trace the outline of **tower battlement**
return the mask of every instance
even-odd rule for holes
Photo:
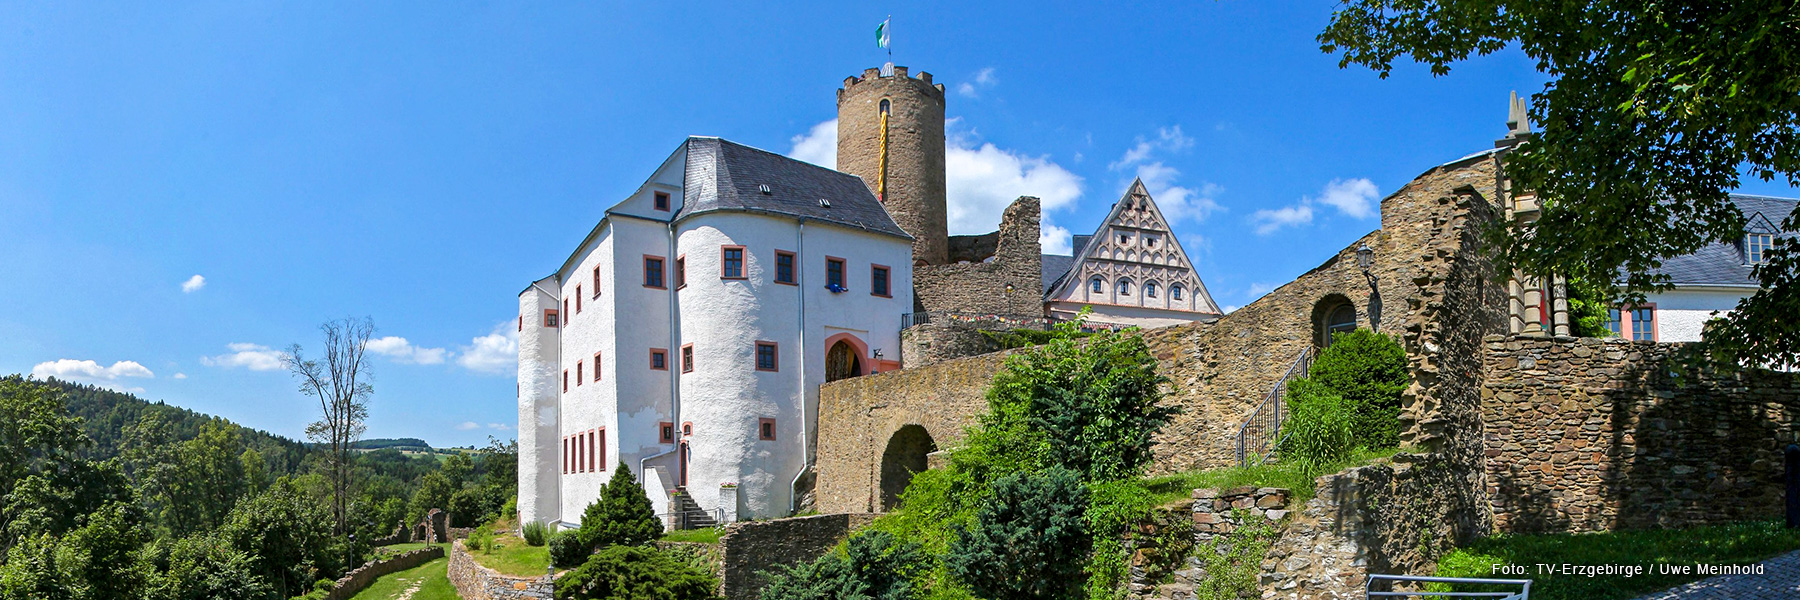
[[[942,97],[946,89],[944,85],[934,83],[932,73],[922,71],[915,77],[910,75],[908,67],[902,66],[892,66],[889,74],[883,74],[881,68],[868,68],[859,76],[846,77],[841,88],[836,92],[840,103],[847,93],[855,93],[854,89],[860,85],[872,83],[886,83],[890,85],[905,82],[912,83],[926,93],[935,92],[938,97]]]
[[[900,227],[915,238],[913,264],[943,264],[948,261],[947,202],[945,167],[945,88],[924,71],[913,77],[905,66],[866,69],[861,76],[847,77],[837,93],[838,123],[837,170],[862,177]]]

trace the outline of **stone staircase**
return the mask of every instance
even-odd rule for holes
[[[671,496],[671,513],[673,513],[673,524],[675,529],[695,529],[716,527],[718,524],[712,512],[701,508],[684,489],[678,488]]]

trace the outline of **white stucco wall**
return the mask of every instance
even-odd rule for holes
[[[1664,293],[1647,295],[1646,300],[1655,306],[1657,324],[1657,342],[1701,342],[1704,324],[1711,319],[1727,316],[1736,306],[1739,300],[1754,293],[1753,288],[1681,288]]]
[[[517,506],[523,523],[538,521],[554,521],[560,517],[559,504],[560,443],[558,431],[559,375],[556,370],[560,351],[560,330],[543,326],[543,310],[558,307],[560,300],[553,293],[558,289],[553,276],[529,285],[519,296],[518,418],[519,481]]]

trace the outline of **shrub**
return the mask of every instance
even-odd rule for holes
[[[1347,458],[1355,448],[1351,410],[1347,402],[1332,390],[1315,381],[1302,378],[1290,382],[1286,401],[1289,413],[1282,426],[1282,437],[1278,448],[1283,462],[1292,462],[1307,468],[1339,462]]]
[[[493,540],[493,535],[488,525],[484,524],[473,530],[465,541],[465,544],[469,549],[481,551],[492,550]]]
[[[813,561],[784,569],[777,573],[761,593],[762,600],[836,600],[850,598],[876,600],[907,600],[913,597],[911,577],[924,561],[919,545],[897,540],[888,532],[876,531],[852,537],[847,543],[844,554],[828,553]]]
[[[1398,446],[1400,399],[1408,384],[1407,361],[1404,348],[1393,338],[1364,328],[1334,335],[1331,346],[1321,352],[1310,369],[1307,378],[1330,389],[1343,399],[1352,414],[1351,424],[1356,444],[1367,448],[1385,448]]]
[[[708,600],[715,598],[714,591],[719,585],[715,577],[652,547],[621,545],[612,545],[587,559],[579,568],[558,580],[555,585],[555,597],[560,600]]]
[[[627,466],[621,461],[608,482],[602,489],[599,498],[584,510],[580,531],[583,543],[590,549],[614,545],[641,545],[656,539],[662,534],[662,524],[657,520],[649,499]]]
[[[522,536],[527,545],[534,546],[541,546],[545,545],[548,534],[548,529],[544,522],[534,521],[523,525]]]
[[[582,536],[579,531],[571,530],[563,530],[551,535],[548,539],[549,552],[553,565],[562,568],[571,568],[581,564],[592,551],[592,547],[583,543]]]
[[[1268,520],[1251,516],[1246,509],[1233,510],[1233,518],[1244,525],[1201,546],[1197,554],[1204,571],[1208,576],[1200,582],[1195,591],[1196,597],[1202,600],[1231,600],[1255,596],[1262,562],[1268,549],[1278,536],[1278,532]]]
[[[1082,594],[1085,582],[1083,571],[1092,543],[1084,517],[1089,498],[1077,472],[1054,466],[1042,475],[1020,473],[1003,478],[994,483],[991,497],[976,513],[974,526],[958,528],[945,560],[950,573],[979,597],[994,600],[1051,600],[1076,598]]]

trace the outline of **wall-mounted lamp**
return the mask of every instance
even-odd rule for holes
[[[1362,243],[1356,250],[1356,262],[1358,266],[1363,272],[1368,273],[1371,269],[1372,265],[1373,251],[1366,243]]]
[[[878,348],[872,350],[873,363],[870,369],[870,373],[874,374],[878,372],[880,361],[883,355],[882,350]]]

